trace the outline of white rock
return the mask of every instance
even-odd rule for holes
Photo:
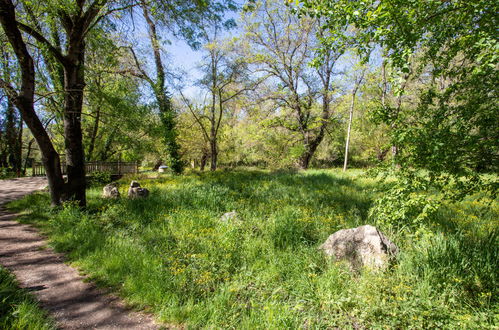
[[[397,246],[393,243],[382,233],[376,227],[369,225],[365,225],[356,228],[340,230],[329,236],[328,239],[318,248],[322,249],[327,256],[333,257],[338,261],[343,260],[347,260],[350,264],[352,268],[357,270],[364,266],[375,269],[385,267],[389,260],[397,254],[398,250]]]
[[[130,185],[130,187],[128,191],[128,197],[131,198],[144,198],[148,196],[149,194],[149,190],[145,188],[141,188],[140,184],[136,181],[132,181]]]
[[[117,183],[111,183],[105,186],[104,185],[102,197],[105,198],[119,198],[120,196]]]

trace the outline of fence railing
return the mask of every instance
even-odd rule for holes
[[[92,161],[85,163],[85,171],[87,175],[97,172],[106,172],[112,175],[121,175],[125,174],[138,173],[138,162],[104,162]],[[46,174],[45,169],[42,163],[36,162],[33,165],[32,176],[45,176]],[[67,175],[67,167],[65,163],[61,163],[61,170],[63,175]]]

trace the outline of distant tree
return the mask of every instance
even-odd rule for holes
[[[324,137],[333,112],[332,102],[335,91],[334,84],[334,79],[338,72],[334,71],[338,60],[344,53],[346,49],[342,42],[330,43],[330,47],[320,54],[322,61],[312,68],[310,64],[316,55],[314,51],[319,44],[317,34],[319,25],[318,21],[306,18],[297,18],[285,5],[278,2],[265,1],[261,4],[257,5],[255,11],[247,14],[245,18],[246,38],[249,42],[248,51],[248,61],[254,64],[260,73],[267,76],[275,85],[277,91],[267,95],[270,99],[274,100],[279,113],[274,120],[273,126],[285,128],[300,135],[301,139],[302,150],[299,156],[299,166],[304,169],[308,168],[314,154]]]
[[[0,107],[4,109],[0,114],[4,121],[0,123],[0,167],[4,167],[8,168],[19,176],[22,170],[22,141],[23,125],[21,117],[15,109],[14,100],[9,95],[3,94],[0,99]],[[7,42],[0,49],[1,58],[0,61],[0,68],[3,73],[3,79],[6,84],[10,85],[16,78],[12,69],[14,66],[11,59],[10,49],[7,48]],[[3,34],[0,38],[6,40]]]

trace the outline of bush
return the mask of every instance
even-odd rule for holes
[[[93,172],[90,176],[88,180],[88,185],[89,187],[93,187],[107,184],[111,182],[112,182],[111,173],[106,171],[96,171],[98,172]]]

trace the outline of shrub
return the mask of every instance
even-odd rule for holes
[[[111,174],[110,172],[104,171],[97,171],[92,173],[89,177],[88,181],[88,185],[89,187],[93,187],[110,183],[112,181]]]

